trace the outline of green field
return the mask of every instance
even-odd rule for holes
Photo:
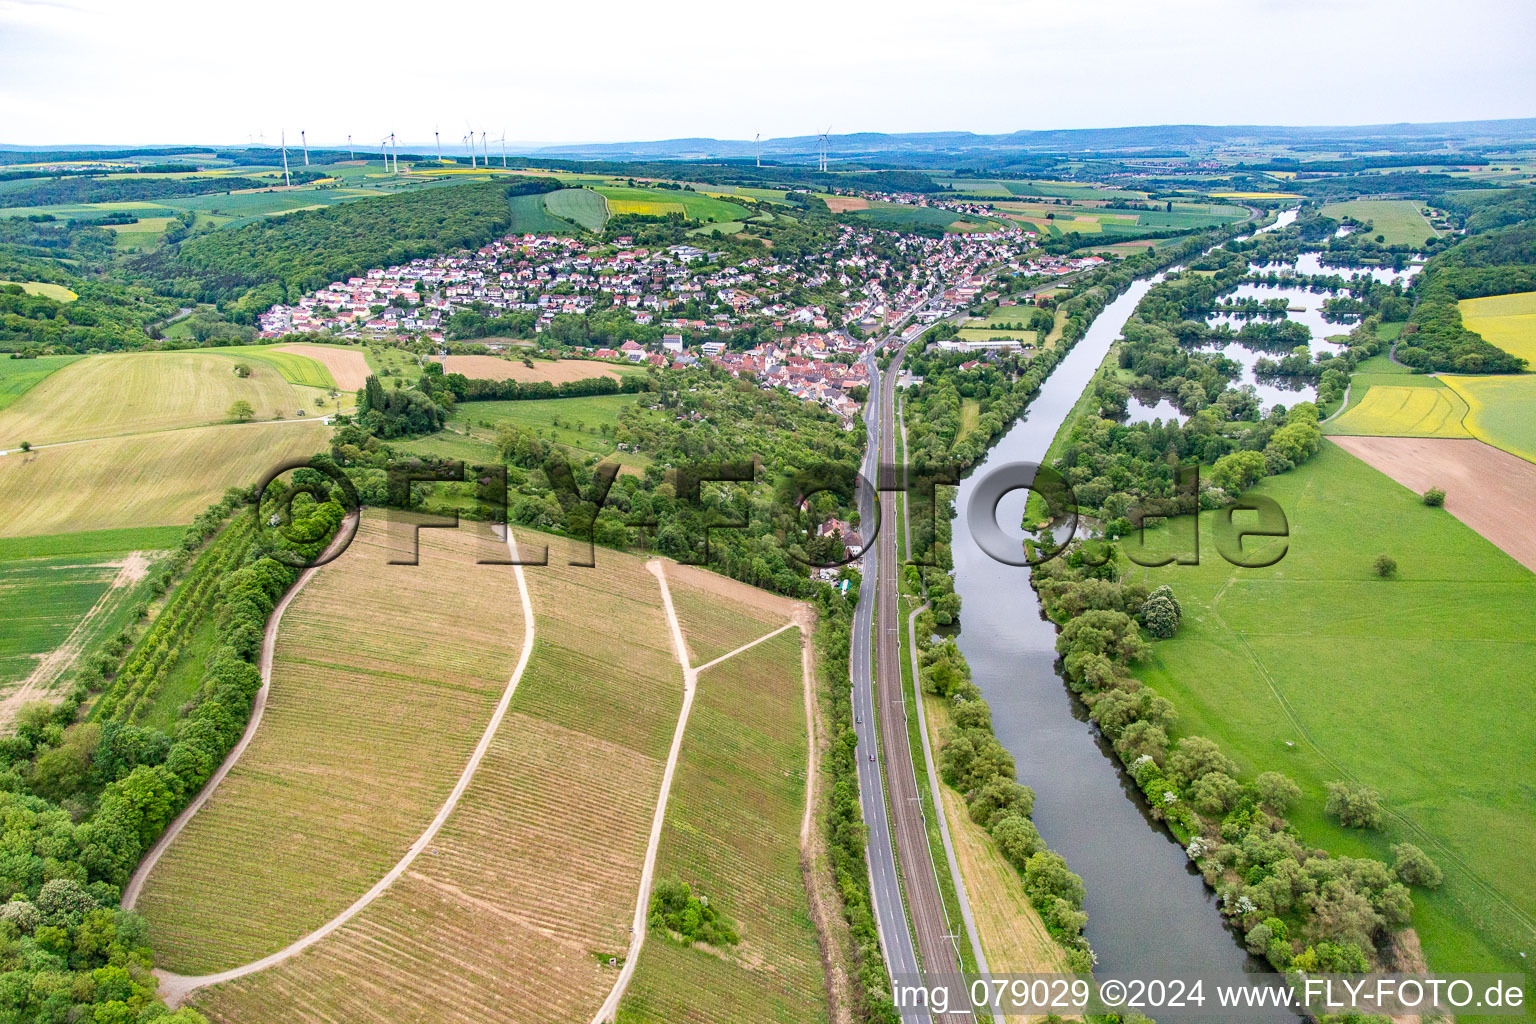
[[[1277,501],[1289,519],[1288,552],[1271,569],[1236,569],[1216,554],[1212,514],[1201,515],[1201,563],[1149,571],[1131,566],[1133,578],[1172,585],[1185,614],[1177,637],[1157,644],[1137,674],[1172,701],[1181,715],[1177,735],[1208,735],[1239,762],[1248,778],[1263,770],[1281,770],[1299,782],[1305,796],[1291,816],[1306,841],[1344,855],[1371,854],[1391,860],[1387,843],[1410,841],[1424,848],[1446,871],[1446,884],[1435,892],[1416,890],[1414,922],[1431,965],[1440,970],[1521,970],[1515,950],[1529,949],[1536,936],[1536,862],[1529,857],[1530,837],[1536,834],[1536,804],[1531,801],[1536,720],[1529,713],[1530,665],[1536,662],[1536,577],[1443,510],[1426,507],[1416,495],[1327,442],[1318,456],[1296,470],[1262,480],[1256,489]],[[1322,815],[1324,783],[1352,777],[1376,787],[1390,813],[1388,829],[1377,834],[1343,830]],[[1401,578],[1383,581],[1374,575],[1371,562],[1382,552],[1397,558]]]
[[[1469,410],[1464,422],[1468,431],[1480,440],[1532,462],[1536,462],[1536,376],[1523,374],[1494,376],[1445,376],[1445,381],[1465,402]]]
[[[81,358],[75,355],[45,356],[30,359],[0,359],[0,410],[5,409],[38,383],[55,371]]]
[[[295,352],[277,351],[278,346],[266,345],[197,348],[189,351],[227,355],[235,357],[237,361],[255,360],[273,367],[289,383],[307,387],[327,389],[335,388],[336,384],[330,372],[317,360]]]
[[[573,234],[576,227],[569,221],[552,214],[545,204],[543,194],[530,194],[512,197],[509,203],[512,214],[512,222],[508,230],[513,233],[558,234]]]
[[[1536,368],[1536,291],[1462,300],[1458,303],[1464,326],[1499,348],[1513,355],[1527,359]]]
[[[636,404],[634,395],[601,395],[563,399],[466,402],[458,405],[449,421],[450,430],[461,433],[444,432],[404,443],[401,447],[418,453],[439,452],[446,456],[484,462],[487,457],[495,458],[494,442],[497,426],[505,422],[531,431],[540,437],[581,453],[604,456],[617,453],[624,465],[644,466],[647,460],[633,453],[619,453],[611,431],[619,425],[619,411]]]
[[[70,670],[97,642],[122,630],[131,620],[133,599],[151,562],[164,549],[180,542],[180,529],[167,530],[126,530],[92,535],[30,538],[30,542],[0,541],[0,619],[7,627],[0,631],[0,694],[9,693],[16,684],[26,682],[28,693],[41,699],[69,677]]]
[[[252,358],[248,363],[252,372],[242,379],[233,372],[240,360],[221,353],[194,350],[178,352],[95,355],[69,364],[42,379],[0,413],[0,447],[12,447],[26,440],[34,445],[176,429],[228,421],[231,404],[239,399],[249,402],[257,419],[291,417],[310,404],[310,398],[283,378],[273,363]],[[295,356],[279,356],[283,360],[315,361]]]
[[[1348,202],[1326,205],[1320,211],[1323,216],[1339,219],[1349,216],[1357,220],[1371,223],[1370,233],[1373,237],[1378,234],[1384,236],[1384,245],[1420,245],[1439,234],[1420,212],[1421,204],[1406,200],[1353,200]]]
[[[707,222],[726,222],[740,219],[747,211],[743,206],[701,193],[681,190],[636,188],[624,186],[595,185],[595,191],[606,197],[609,215],[634,214],[657,216],[680,213],[689,219]]]
[[[0,561],[20,559],[91,555],[108,556],[125,551],[168,549],[180,546],[185,532],[181,526],[156,526],[152,527],[135,527],[20,537],[0,537]]]
[[[603,195],[590,189],[576,188],[549,193],[541,197],[544,205],[552,215],[574,223],[592,232],[601,232],[608,218],[608,207]]]
[[[876,227],[892,230],[902,230],[918,227],[938,228],[947,231],[983,231],[995,228],[1001,222],[935,207],[924,207],[901,204],[872,203],[867,209],[852,211],[852,216],[870,223]]]

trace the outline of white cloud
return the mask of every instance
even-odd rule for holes
[[[314,142],[341,143],[350,132],[360,145],[393,131],[414,143],[430,142],[434,124],[456,142],[466,126],[523,140],[620,140],[702,135],[735,138],[853,131],[1010,130],[1157,123],[1353,123],[1536,115],[1536,72],[1527,45],[1536,34],[1536,6],[1522,0],[1462,0],[1457,23],[1479,25],[1477,60],[1464,59],[1431,26],[1446,16],[1437,0],[1162,0],[1155,4],[1099,0],[1071,4],[962,0],[939,6],[914,0],[790,0],[767,7],[712,3],[593,0],[581,5],[376,0],[364,6],[278,0],[234,7],[183,0],[0,0],[0,95],[11,96],[1,130],[7,143],[243,141],[305,128]]]

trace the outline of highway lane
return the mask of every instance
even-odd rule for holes
[[[960,970],[950,926],[938,885],[912,756],[900,666],[899,637],[904,626],[898,611],[898,560],[894,516],[880,530],[873,542],[876,549],[875,579],[877,622],[874,686],[882,754],[887,768],[885,775],[890,814],[895,825],[896,851],[902,874],[915,944],[924,974],[957,976]],[[880,382],[879,391],[878,456],[885,465],[895,465],[895,390],[907,343],[902,341]],[[968,1011],[933,1015],[939,1024],[972,1020]],[[880,496],[894,510],[894,493]]]
[[[871,666],[871,633],[877,589],[871,582],[879,576],[877,546],[870,542],[863,553],[860,566],[863,582],[854,616],[850,664],[856,722],[858,779],[863,815],[870,834],[867,852],[876,922],[889,972],[893,975],[918,973],[918,963],[904,908],[884,790],[879,747],[876,735]],[[878,456],[880,374],[873,355],[865,359],[870,372],[871,389],[864,416],[868,440],[861,476],[872,485],[877,483]],[[862,527],[866,533],[876,521],[875,499],[869,488],[862,488],[859,499]],[[903,1008],[902,1019],[915,1024],[929,1024],[931,1018],[924,1007]]]

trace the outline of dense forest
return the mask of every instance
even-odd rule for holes
[[[495,182],[423,190],[361,203],[347,203],[310,211],[300,211],[197,237],[129,261],[129,273],[160,290],[201,302],[218,302],[237,322],[249,322],[270,305],[365,271],[459,248],[478,248],[506,231],[512,222],[509,198],[557,190],[560,186],[554,179],[528,178],[509,183]]]
[[[1463,326],[1457,300],[1536,289],[1536,190],[1530,188],[1445,197],[1446,204],[1464,220],[1469,235],[1430,259],[1415,285],[1418,302],[1395,350],[1398,360],[1422,370],[1470,373],[1511,373],[1526,368],[1526,361],[1503,351]]]
[[[43,206],[84,203],[143,201],[273,187],[274,181],[235,176],[171,178],[151,177],[123,177],[101,178],[73,176],[6,189],[2,196],[8,206]]]
[[[848,485],[852,478],[846,467],[857,466],[863,440],[825,409],[780,391],[763,391],[710,365],[683,371],[658,371],[616,386],[579,383],[572,390],[638,392],[638,402],[622,411],[611,438],[652,460],[643,474],[602,479],[595,456],[571,454],[533,431],[501,424],[495,437],[510,495],[506,510],[486,503],[466,513],[595,540],[596,544],[628,550],[651,550],[683,561],[696,562],[753,585],[801,598],[814,594],[809,568],[840,557],[832,538],[814,538],[806,532],[832,515],[857,523],[851,490],[815,494],[802,512],[795,482],[819,466]],[[332,458],[352,475],[366,503],[384,505],[402,501],[387,486],[387,469],[406,460],[388,442],[433,433],[458,402],[501,396],[501,385],[470,381],[430,363],[415,385],[387,389],[375,378],[364,390],[359,414],[351,423],[343,416],[332,441]],[[410,500],[430,512],[462,507],[445,496],[422,491]]]

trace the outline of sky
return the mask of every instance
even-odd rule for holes
[[[0,0],[0,144],[272,143],[306,129],[311,145],[372,144],[393,131],[405,145],[430,144],[435,129],[455,144],[469,128],[516,142],[634,141],[696,136],[736,139],[866,131],[1007,131],[1178,123],[1330,125],[1536,116],[1536,3],[1526,0],[1161,0],[952,0],[940,4],[902,0],[778,0],[771,4],[588,0],[578,5],[542,2],[336,3],[265,0],[258,5],[169,0]]]

